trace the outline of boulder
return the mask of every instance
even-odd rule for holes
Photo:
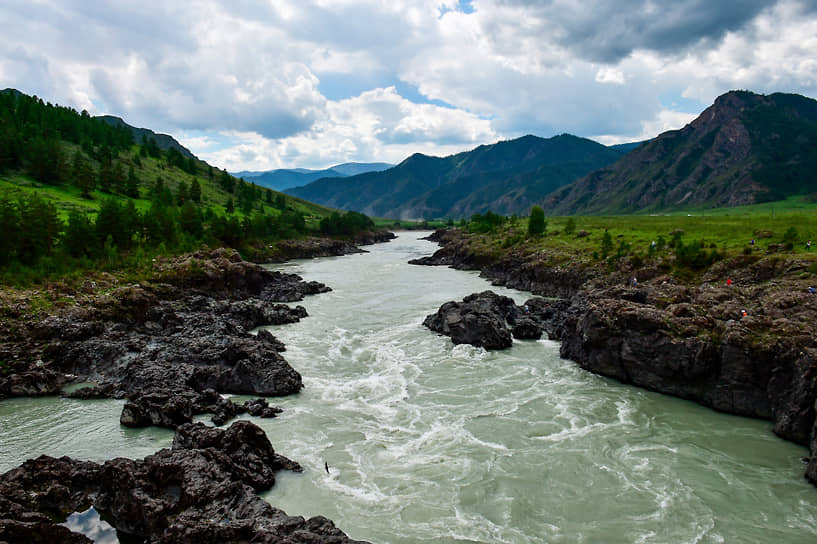
[[[545,315],[545,302],[533,299],[524,306],[516,306],[511,298],[498,295],[491,290],[466,296],[462,302],[448,302],[442,305],[437,313],[427,316],[423,324],[430,329],[450,337],[455,344],[468,344],[489,349],[503,349],[511,346],[513,337],[524,339],[539,339],[545,329],[541,316]]]

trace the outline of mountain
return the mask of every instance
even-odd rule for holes
[[[235,176],[278,191],[286,189],[305,185],[322,178],[340,178],[368,172],[385,170],[394,166],[387,163],[345,163],[322,170],[313,170],[300,168],[296,169],[280,169],[259,172],[245,171],[233,174]]]
[[[628,153],[633,150],[645,143],[649,142],[651,140],[645,140],[641,141],[619,144],[608,146],[614,149],[621,151],[625,153]]]
[[[817,191],[817,101],[800,95],[777,93],[765,96],[746,91],[731,91],[721,96],[695,120],[680,130],[666,132],[633,150],[614,165],[596,171],[548,196],[544,201],[545,210],[553,214],[613,214],[675,210],[691,207],[727,207],[779,200],[793,195],[809,195]]]
[[[95,116],[95,117],[113,126],[123,126],[129,129],[133,135],[133,139],[135,143],[141,143],[143,137],[148,141],[152,138],[156,141],[158,148],[163,151],[174,147],[185,158],[197,158],[188,149],[179,143],[176,139],[169,135],[157,133],[152,130],[145,128],[138,128],[130,125],[119,117],[109,115]]]
[[[375,163],[348,163],[332,166],[330,169],[343,175],[344,176],[351,176],[369,172],[377,172],[389,169],[394,166],[393,164],[379,162]]]
[[[128,124],[122,118],[109,115],[102,115],[92,117],[115,127],[126,127],[132,134],[134,143],[141,143],[143,135],[149,141],[152,137],[156,142],[157,146],[160,150],[165,151],[171,147],[176,149],[185,158],[197,158],[188,149],[183,146],[173,137],[165,134],[160,134],[145,128],[138,128]],[[16,98],[29,96],[16,89],[11,88],[7,88],[0,91],[1,95],[11,95]],[[72,108],[64,108],[68,110],[75,112]],[[50,104],[44,104],[46,106],[50,106]],[[86,115],[85,111],[82,115]]]
[[[531,205],[552,191],[596,169],[613,163],[624,155],[624,151],[609,148],[587,139],[565,134],[546,139],[529,135],[517,139],[479,146],[473,150],[441,158],[417,154],[411,156],[398,165],[382,172],[369,172],[341,179],[320,179],[305,186],[286,190],[288,194],[332,207],[358,211],[370,215],[411,219],[430,217],[464,217],[489,210],[502,214],[528,213]]]

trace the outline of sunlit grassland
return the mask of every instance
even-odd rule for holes
[[[493,254],[515,249],[525,252],[540,251],[557,261],[579,258],[592,258],[594,253],[600,253],[605,231],[609,232],[613,245],[613,252],[624,243],[630,246],[628,253],[635,255],[647,255],[653,241],[669,243],[673,236],[680,235],[684,244],[695,242],[708,249],[716,249],[725,256],[749,253],[783,252],[817,256],[817,209],[777,204],[773,213],[769,203],[750,207],[710,210],[705,214],[688,213],[675,215],[586,216],[548,218],[547,231],[543,236],[527,236],[527,220],[510,221],[474,241]],[[783,237],[792,228],[797,231],[791,249],[787,251]],[[576,227],[570,235],[564,231],[571,220]],[[806,249],[806,242],[811,239],[816,246],[810,250]],[[749,244],[753,238],[756,244]]]

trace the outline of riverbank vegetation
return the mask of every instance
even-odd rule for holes
[[[469,234],[471,247],[478,253],[494,259],[507,255],[529,256],[533,254],[555,266],[569,263],[580,266],[608,265],[612,270],[622,258],[637,265],[649,259],[682,277],[688,277],[720,260],[740,256],[746,258],[776,255],[782,258],[788,255],[815,261],[808,274],[817,274],[817,246],[812,247],[809,243],[817,244],[817,211],[806,209],[773,209],[768,205],[736,210],[715,210],[718,213],[650,216],[599,216],[547,217],[545,230],[540,230],[543,218],[538,216],[532,233],[529,218],[507,217],[489,213],[476,215],[460,227]]]

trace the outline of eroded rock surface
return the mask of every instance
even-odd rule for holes
[[[276,453],[262,430],[249,421],[237,421],[227,429],[210,428],[200,423],[183,424],[177,429],[172,447],[140,460],[117,458],[101,464],[70,459],[42,456],[0,476],[0,542],[91,542],[57,524],[73,512],[84,510],[91,505],[117,530],[119,536],[151,543],[199,543],[206,542],[233,543],[255,542],[341,544],[354,542],[323,516],[309,519],[290,516],[261,499],[257,492],[271,488],[279,470],[301,470],[298,464]]]
[[[512,346],[512,338],[527,339],[538,339],[546,329],[550,327],[550,317],[554,315],[549,302],[542,299],[531,299],[521,306],[517,306],[511,298],[499,295],[490,290],[464,297],[462,302],[448,302],[442,305],[437,312],[426,317],[423,324],[430,329],[450,337],[455,344],[468,344],[489,349],[502,349]]]
[[[0,376],[0,397],[58,392],[68,380],[97,382],[97,387],[75,392],[71,396],[129,398],[120,421],[129,426],[158,425],[173,428],[190,421],[196,413],[213,412],[215,422],[222,423],[247,408],[232,406],[230,400],[213,398],[211,392],[273,396],[297,393],[302,386],[301,376],[283,358],[284,345],[266,330],[251,334],[256,327],[296,322],[308,314],[302,306],[291,307],[280,302],[300,301],[307,295],[328,292],[329,288],[317,282],[306,282],[296,275],[273,272],[241,260],[234,250],[220,250],[189,255],[157,263],[152,283],[122,287],[95,301],[33,323],[27,336],[13,348],[19,351],[15,358],[29,357],[29,365]],[[36,353],[39,360],[35,363],[29,353]],[[274,415],[270,409],[259,414]]]

